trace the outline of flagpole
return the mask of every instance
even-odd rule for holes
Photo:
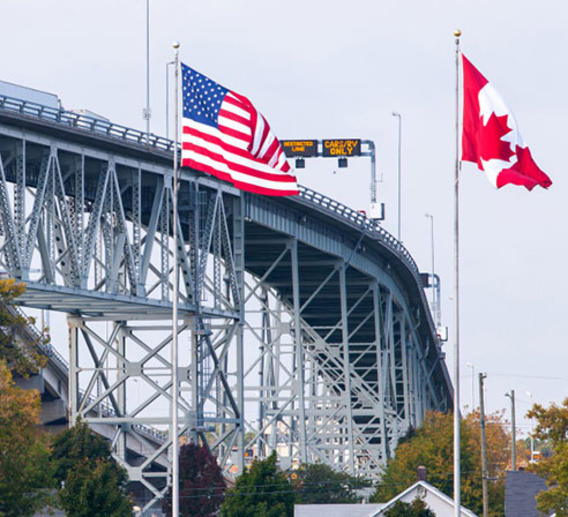
[[[454,31],[456,47],[456,88],[455,105],[456,109],[455,140],[455,197],[454,258],[455,273],[454,282],[454,427],[454,442],[453,446],[454,458],[454,517],[460,517],[461,498],[460,447],[460,386],[459,375],[460,371],[459,364],[459,174],[460,168],[459,143],[459,71],[460,41],[461,31],[458,29]]]
[[[178,268],[177,210],[178,200],[178,186],[180,170],[178,164],[178,138],[179,116],[179,42],[175,42],[173,46],[175,55],[174,61],[175,65],[175,111],[174,136],[172,203],[172,235],[174,251],[173,286],[172,315],[172,343],[171,356],[172,398],[171,407],[172,471],[172,517],[178,517],[179,513],[179,453],[178,430],[178,291],[179,287]]]

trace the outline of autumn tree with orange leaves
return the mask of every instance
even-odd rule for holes
[[[425,466],[427,470],[427,482],[453,498],[453,413],[428,412],[421,427],[409,433],[397,446],[394,456],[388,463],[384,474],[372,499],[373,502],[385,502],[416,482],[418,466]],[[504,512],[504,490],[505,472],[509,465],[510,445],[510,434],[502,412],[498,412],[486,416],[486,432],[488,452],[489,488],[489,515],[493,517],[502,516]],[[462,418],[460,447],[461,455],[461,501],[464,506],[476,513],[481,514],[482,508],[482,490],[481,467],[479,411],[475,411]]]
[[[10,307],[10,303],[25,290],[24,284],[17,283],[12,279],[0,280],[0,515],[13,516],[21,516],[32,515],[48,501],[48,490],[52,484],[49,465],[48,438],[38,430],[40,415],[40,396],[36,390],[25,390],[17,387],[13,379],[12,372],[24,376],[34,373],[45,363],[45,357],[35,343],[24,342],[19,340],[20,333],[24,331],[29,320]]]
[[[545,479],[548,489],[539,493],[537,497],[537,509],[548,514],[554,512],[559,517],[568,516],[568,398],[566,398],[561,405],[553,404],[546,408],[536,403],[526,416],[537,420],[537,425],[533,434],[536,439],[550,444],[552,451],[551,455],[530,466],[530,470]]]
[[[38,392],[34,390],[26,390],[16,387],[5,360],[0,360],[0,515],[32,515],[48,501],[48,494],[45,489],[49,488],[51,484],[49,462],[49,456],[46,437],[38,431],[40,408],[40,400]]]

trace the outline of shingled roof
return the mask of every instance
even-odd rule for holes
[[[506,476],[505,501],[505,517],[551,517],[555,514],[543,514],[536,509],[536,495],[541,491],[547,488],[544,480],[535,474],[525,471],[507,471]]]

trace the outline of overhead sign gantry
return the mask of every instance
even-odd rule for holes
[[[338,159],[338,168],[346,168],[348,165],[348,158],[352,157],[369,156],[371,161],[371,180],[370,189],[371,197],[369,211],[369,217],[374,220],[384,220],[384,203],[377,203],[377,193],[375,163],[375,146],[373,141],[352,138],[350,139],[330,139],[316,140],[312,139],[302,140],[282,140],[281,143],[287,158],[295,158],[295,167],[298,169],[305,168],[305,158],[323,157],[326,158],[330,157]]]

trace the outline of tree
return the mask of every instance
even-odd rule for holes
[[[548,489],[539,493],[537,497],[537,509],[546,513],[555,512],[558,517],[568,516],[568,398],[566,398],[560,406],[553,404],[547,409],[536,403],[527,414],[527,418],[535,418],[537,422],[533,435],[536,439],[546,442],[552,446],[553,454],[530,466],[530,470],[545,479]]]
[[[293,517],[294,490],[286,475],[276,467],[276,455],[274,451],[270,457],[262,461],[255,460],[249,469],[245,470],[237,479],[235,485],[226,492],[226,497],[221,509],[221,517]]]
[[[132,515],[132,502],[127,493],[127,484],[128,480],[126,472],[112,457],[109,443],[105,439],[91,431],[85,423],[79,421],[74,427],[59,434],[54,441],[51,458],[55,480],[62,486],[58,491],[59,503],[69,517],[120,517]]]
[[[371,485],[368,481],[355,477],[343,472],[338,472],[326,465],[317,463],[315,464],[304,464],[297,470],[291,474],[292,483],[296,492],[296,498],[295,502],[298,504],[319,504],[352,503],[360,502],[360,497],[356,494],[356,489]]]
[[[422,465],[426,466],[428,474],[428,482],[453,498],[453,417],[451,413],[428,412],[421,427],[413,431],[413,435],[398,446],[393,459],[388,462],[386,470],[372,498],[373,502],[385,502],[416,482],[416,469]],[[460,421],[460,438],[462,504],[476,513],[482,513],[481,467],[481,459],[479,443],[479,413],[475,412]],[[491,452],[489,475],[499,480],[489,482],[489,516],[502,515],[504,506],[504,472],[506,465],[504,457],[509,449],[508,436],[500,412],[486,417],[491,424],[487,426],[488,448]]]
[[[46,490],[53,482],[49,475],[47,438],[38,431],[40,408],[39,392],[32,390],[24,390],[15,386],[11,373],[4,360],[0,360],[0,515],[10,516],[23,516],[32,515],[46,504],[48,497]]]
[[[435,513],[432,510],[428,509],[424,501],[417,496],[411,503],[406,503],[401,501],[397,501],[392,508],[385,513],[385,517],[436,517]]]
[[[33,318],[27,318],[17,313],[8,305],[25,291],[25,283],[16,283],[14,279],[1,279],[0,284],[0,358],[5,360],[9,368],[16,373],[22,375],[28,375],[35,372],[46,363],[46,358],[37,345],[46,342],[46,338],[42,335],[36,342],[22,341],[18,342],[16,338],[18,331],[30,323],[34,322]]]
[[[193,443],[189,443],[182,446],[179,453],[179,466],[180,472],[179,495],[180,501],[179,505],[180,513],[183,517],[206,517],[215,515],[224,498],[225,484],[221,469],[208,447],[197,445]],[[163,501],[163,509],[167,516],[172,516],[171,499],[171,487]]]

